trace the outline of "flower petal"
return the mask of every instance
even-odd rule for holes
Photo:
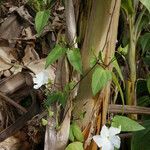
[[[43,85],[41,85],[37,84],[39,85],[34,85],[34,89],[38,89]]]
[[[109,129],[104,125],[101,130],[101,133],[100,134],[102,138],[107,138],[109,135]]]
[[[104,144],[107,143],[107,138],[103,138],[99,135],[95,135],[94,137],[93,135],[93,139],[98,146],[99,147],[103,147]]]
[[[41,87],[43,85],[47,83],[48,83],[48,77],[49,79],[48,72],[44,70],[45,71],[42,71],[34,76],[36,77],[34,78],[33,79],[34,84],[37,84],[33,86],[35,87],[33,88],[37,89]]]
[[[121,141],[119,136],[113,136],[110,140],[113,145],[117,148],[119,149],[120,147]]]
[[[102,147],[102,150],[114,150],[114,145],[108,140],[106,140]]]
[[[121,126],[118,127],[120,128],[110,127],[109,130],[109,137],[111,137],[115,135],[120,133],[121,131]]]

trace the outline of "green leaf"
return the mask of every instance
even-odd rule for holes
[[[73,134],[76,140],[80,141],[81,142],[85,141],[84,140],[84,138],[80,128],[76,123],[72,123],[71,127],[72,129]]]
[[[54,113],[55,112],[51,111],[50,107],[47,108],[48,112],[48,116],[51,117],[55,116],[54,115]]]
[[[147,79],[147,85],[148,91],[150,94],[150,75]]]
[[[35,19],[35,28],[38,34],[39,35],[40,35],[44,28],[47,24],[48,20],[50,16],[50,11],[48,10],[43,10],[45,11],[41,11],[37,12]]]
[[[150,1],[148,0],[140,0],[140,1],[148,10],[150,13]]]
[[[49,123],[48,122],[46,119],[42,118],[41,122],[42,120],[42,125],[45,126]]]
[[[134,11],[132,3],[132,0],[121,0],[121,7],[125,10],[127,14],[131,15],[135,12]]]
[[[120,85],[116,76],[113,72],[112,74],[112,80],[117,87],[120,93],[121,98],[122,102],[123,106],[124,104],[124,95]],[[114,101],[114,103],[115,103],[115,102]]]
[[[79,49],[75,48],[77,49],[69,50],[67,52],[67,56],[70,63],[73,67],[73,68],[79,72],[81,75],[82,73],[82,66],[81,55]]]
[[[60,91],[56,91],[58,92],[53,92],[48,94],[47,96],[47,100],[45,101],[45,105],[48,107],[52,104],[57,101],[64,107],[66,103],[66,98],[64,93]]]
[[[149,66],[150,66],[150,50],[145,52],[147,53],[146,54],[144,58],[143,59],[145,64]]]
[[[150,120],[148,120],[144,122],[143,125],[145,128],[145,130],[142,130],[134,133],[132,138],[131,145],[131,150],[150,150]]]
[[[135,121],[127,117],[123,116],[116,115],[113,119],[112,122],[112,126],[115,127],[119,127],[121,124],[121,131],[137,131],[145,129],[144,127]]]
[[[76,83],[75,81],[73,81],[69,82],[69,83],[65,85],[64,90],[65,92],[69,94],[70,91],[72,90]]]
[[[142,55],[145,54],[146,51],[150,50],[150,33],[146,33],[142,36],[141,36],[139,40],[140,40],[140,44],[142,49]]]
[[[93,57],[90,58],[90,67],[92,68],[97,62],[97,58],[93,56]]]
[[[67,96],[65,93],[61,92],[59,92],[58,95],[58,101],[62,106],[64,108],[66,104]]]
[[[128,44],[124,47],[123,47],[120,45],[118,49],[118,52],[125,56],[128,54],[128,46],[129,48]]]
[[[73,134],[73,130],[71,125],[70,127],[69,136],[69,140],[73,142],[74,142],[75,138]]]
[[[110,71],[108,70],[103,69],[102,67],[97,67],[99,68],[96,68],[92,76],[92,91],[95,96],[100,90],[102,90],[103,87],[106,86],[107,83],[110,79],[111,81],[112,76]]]
[[[118,74],[120,78],[123,82],[124,84],[124,79],[122,73],[122,72],[118,63],[117,59],[115,58],[114,62],[113,60],[113,65]]]
[[[50,65],[60,58],[61,56],[65,54],[66,50],[67,49],[60,46],[61,45],[56,45],[49,54],[46,59],[46,62],[45,69]]]
[[[79,142],[72,142],[74,143],[69,144],[65,150],[84,150],[83,147],[83,143]]]

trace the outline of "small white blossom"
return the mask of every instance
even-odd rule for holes
[[[116,135],[119,134],[121,131],[121,126],[118,128],[112,127],[108,128],[104,125],[102,128],[100,135],[97,135],[93,136],[93,140],[95,141],[99,148],[100,146],[102,149],[103,150],[114,150],[114,147],[118,148],[119,150],[121,141],[119,136]]]
[[[48,83],[49,76],[47,71],[43,70],[45,71],[41,71],[40,73],[36,74],[34,78],[33,77],[33,81],[35,85],[34,84],[34,89],[38,89],[39,88],[43,85]]]

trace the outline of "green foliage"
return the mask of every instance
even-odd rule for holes
[[[120,45],[118,49],[118,52],[125,56],[128,54],[128,44],[124,47],[123,47]]]
[[[57,60],[62,56],[64,55],[67,49],[63,47],[61,47],[61,46],[57,44],[52,50],[49,54],[46,59],[46,63],[45,68],[46,68]]]
[[[78,48],[70,50],[68,48],[67,55],[68,59],[70,63],[73,67],[73,68],[79,72],[81,75],[82,73],[82,65],[81,56],[80,52]]]
[[[150,1],[148,0],[140,0],[140,1],[148,10],[150,13]]]
[[[49,9],[53,6],[56,1],[57,0],[28,0],[28,2],[27,2],[33,9],[33,10],[37,11],[35,12],[46,10],[44,9]]]
[[[123,106],[125,104],[124,99],[124,95],[121,87],[115,74],[113,72],[112,75],[112,80],[117,87],[120,93],[121,98]],[[114,103],[115,103],[115,102],[114,101]]]
[[[119,127],[121,124],[121,131],[137,131],[145,129],[144,127],[135,121],[127,117],[123,116],[116,115],[113,119],[112,122],[112,126],[115,127]]]
[[[43,126],[46,126],[48,123],[49,122],[45,119],[43,117],[41,121]]]
[[[125,10],[126,14],[132,15],[134,12],[132,1],[133,0],[121,0],[121,7]]]
[[[139,98],[138,99],[138,106],[142,106],[145,107],[150,105],[150,97],[148,95],[144,95],[146,96],[143,96]]]
[[[54,91],[56,92],[48,93],[47,98],[45,101],[45,105],[48,107],[54,103],[54,102],[58,102],[64,107],[65,107],[67,96],[66,98],[66,94],[60,91]]]
[[[83,147],[83,143],[79,142],[72,142],[74,143],[69,144],[65,150],[84,150]]]
[[[143,59],[145,64],[149,66],[150,66],[150,51],[147,51],[144,58]]]
[[[80,128],[76,123],[72,123],[70,127],[70,131],[69,136],[70,141],[74,142],[76,140],[80,142],[83,142],[84,140],[84,138]]]
[[[134,133],[132,138],[131,145],[131,150],[150,150],[150,120],[148,120],[144,122],[143,125],[145,128],[145,130],[142,130]]]
[[[90,58],[90,67],[92,68],[96,63],[97,62],[97,58],[93,56],[93,57]]]
[[[124,83],[124,78],[122,72],[118,63],[117,59],[115,57],[115,60],[113,62],[113,66],[114,68],[117,72],[119,76],[123,83]]]
[[[101,67],[97,67],[94,71],[93,75],[92,76],[92,89],[93,95],[95,95],[101,90],[102,90],[103,87],[106,86],[107,83],[110,79],[111,81],[112,76],[110,71],[109,70],[105,70],[105,69]]]
[[[143,54],[147,53],[145,52],[149,50],[150,52],[150,33],[146,33],[142,36],[141,36],[139,40],[140,40],[140,44],[142,49],[142,54]]]
[[[41,34],[44,28],[47,24],[50,16],[50,11],[48,10],[42,10],[44,11],[40,11],[36,13],[35,22],[35,28],[39,37],[40,33]]]
[[[150,94],[150,76],[148,76],[147,81],[147,87]]]
[[[74,138],[72,126],[70,126],[69,135],[69,140],[72,142],[76,141],[75,140],[75,136]]]
[[[145,79],[138,79],[137,81],[136,88],[137,86],[136,90],[137,94],[137,98],[139,98],[145,95],[149,95],[148,94],[147,84]]]
[[[65,85],[64,91],[66,94],[70,94],[69,93],[74,87],[76,83],[73,81],[69,82],[69,83]]]

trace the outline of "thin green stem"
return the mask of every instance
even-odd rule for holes
[[[138,34],[142,31],[139,29],[142,19],[142,18],[146,10],[145,6],[142,10],[142,11],[138,17],[136,22],[135,25],[135,32],[136,40],[138,40],[140,34]]]

